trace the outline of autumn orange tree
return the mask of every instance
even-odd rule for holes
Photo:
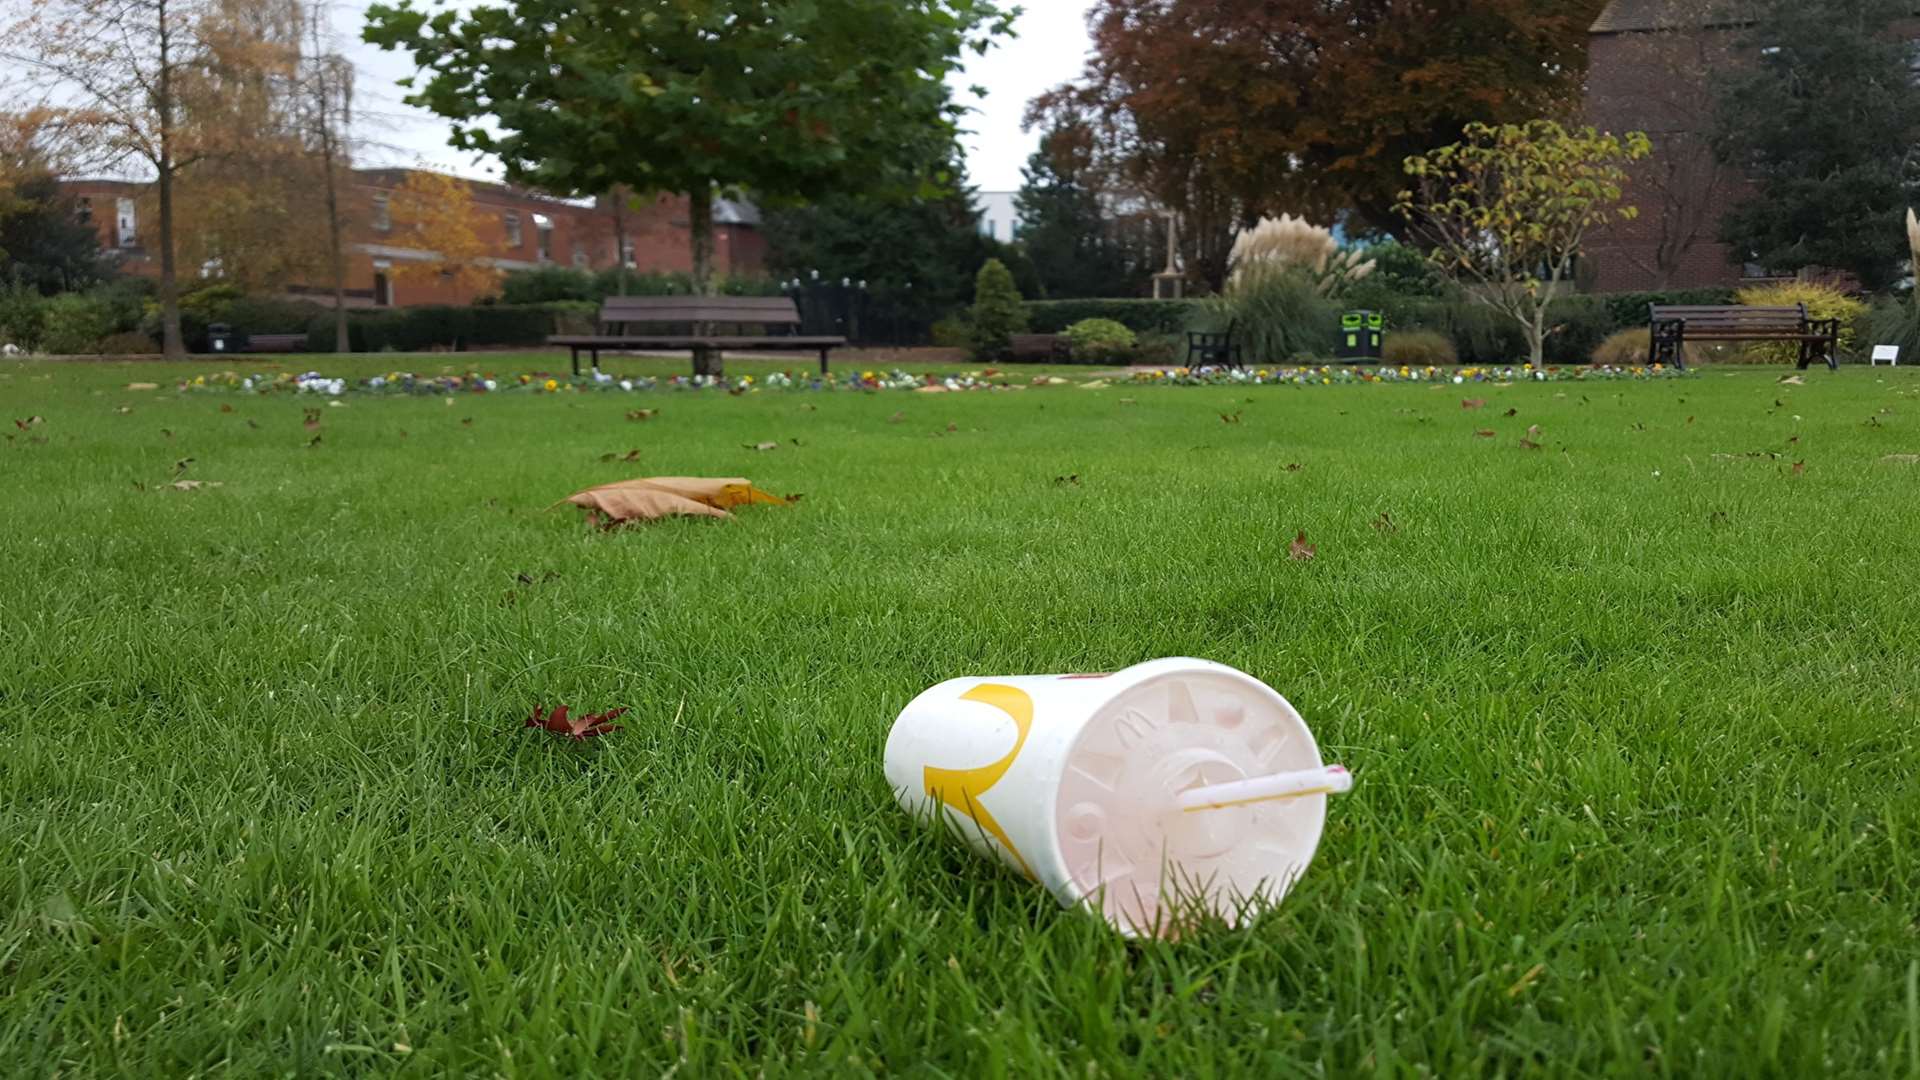
[[[432,171],[415,170],[392,195],[390,203],[396,234],[409,246],[429,256],[397,263],[393,271],[396,279],[423,281],[443,280],[465,292],[490,294],[502,275],[489,254],[489,248],[474,229],[475,209],[471,186],[457,178]]]
[[[1638,210],[1622,203],[1627,163],[1647,157],[1652,148],[1646,134],[1635,132],[1619,137],[1587,128],[1571,131],[1548,119],[1522,124],[1468,124],[1460,141],[1407,159],[1403,167],[1413,186],[1401,192],[1397,205],[1437,269],[1465,287],[1470,296],[1519,323],[1528,342],[1530,361],[1537,370],[1543,365],[1547,308],[1569,285],[1574,263],[1591,231],[1609,222],[1633,219]]]
[[[1398,234],[1405,224],[1393,211],[1406,157],[1455,139],[1467,122],[1501,123],[1570,115],[1577,107],[1585,65],[1587,31],[1605,0],[1346,0],[1098,0],[1089,16],[1094,49],[1082,78],[1036,99],[1028,114],[1032,124],[1093,123],[1110,176],[1141,188],[1184,219],[1190,265],[1215,286],[1223,280],[1233,233],[1261,217],[1289,210],[1324,217],[1351,210],[1363,225]]]

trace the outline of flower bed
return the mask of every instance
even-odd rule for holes
[[[1635,380],[1682,377],[1684,373],[1657,365],[1624,367],[1604,366],[1533,369],[1530,364],[1517,367],[1355,367],[1323,365],[1263,368],[1173,368],[1138,371],[1122,378],[1079,381],[1053,376],[1016,377],[991,369],[947,375],[918,375],[895,369],[826,376],[777,372],[760,377],[675,376],[663,379],[645,376],[624,378],[600,372],[576,377],[529,373],[500,377],[490,373],[426,376],[401,371],[351,381],[317,372],[245,375],[232,371],[194,377],[179,384],[180,391],[222,390],[257,394],[286,393],[339,396],[349,393],[394,396],[435,396],[502,393],[544,394],[726,391],[734,395],[764,390],[957,392],[975,390],[1012,390],[1046,386],[1075,386],[1097,389],[1112,385],[1225,386],[1255,385],[1318,386],[1413,382],[1442,383],[1546,381]]]

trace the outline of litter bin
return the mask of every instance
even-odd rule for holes
[[[209,346],[212,352],[221,353],[230,353],[240,351],[241,342],[240,336],[234,333],[229,324],[211,323],[208,327]]]
[[[1376,359],[1381,358],[1384,332],[1384,319],[1382,313],[1362,310],[1345,312],[1342,316],[1339,337],[1335,352],[1336,358],[1345,361]]]

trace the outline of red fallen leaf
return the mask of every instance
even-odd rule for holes
[[[28,430],[44,423],[43,417],[35,415],[24,419],[14,419],[15,426],[23,431]]]
[[[1492,429],[1481,429],[1474,432],[1475,437],[1482,438],[1491,438],[1495,437],[1497,433]]]
[[[234,411],[233,406],[229,403],[223,403],[220,407],[220,412],[225,413],[231,413]]]
[[[1309,561],[1315,558],[1317,554],[1317,546],[1306,543],[1306,535],[1302,529],[1294,539],[1289,544],[1288,551],[1290,560],[1303,561]]]
[[[563,704],[555,708],[551,714],[543,715],[543,706],[536,705],[532,714],[523,727],[541,729],[579,741],[621,730],[621,726],[611,722],[628,710],[624,707],[597,714],[587,714],[574,719],[569,716],[569,707]]]
[[[1805,471],[1805,461],[1796,461],[1791,467],[1791,474],[1795,476],[1803,475]]]
[[[1461,400],[1461,408],[1464,410],[1475,410],[1483,407],[1486,403],[1485,399],[1473,398]]]
[[[303,412],[303,426],[309,430],[317,430],[321,423],[321,410],[317,408],[305,408]]]

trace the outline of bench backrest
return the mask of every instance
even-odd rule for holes
[[[602,325],[712,323],[799,327],[801,319],[794,300],[784,296],[643,296],[639,297],[608,297],[601,306],[599,320]]]
[[[1706,329],[1750,329],[1799,328],[1805,324],[1807,317],[1805,306],[1650,305],[1650,316],[1653,322],[1678,321],[1686,323],[1689,328]]]

